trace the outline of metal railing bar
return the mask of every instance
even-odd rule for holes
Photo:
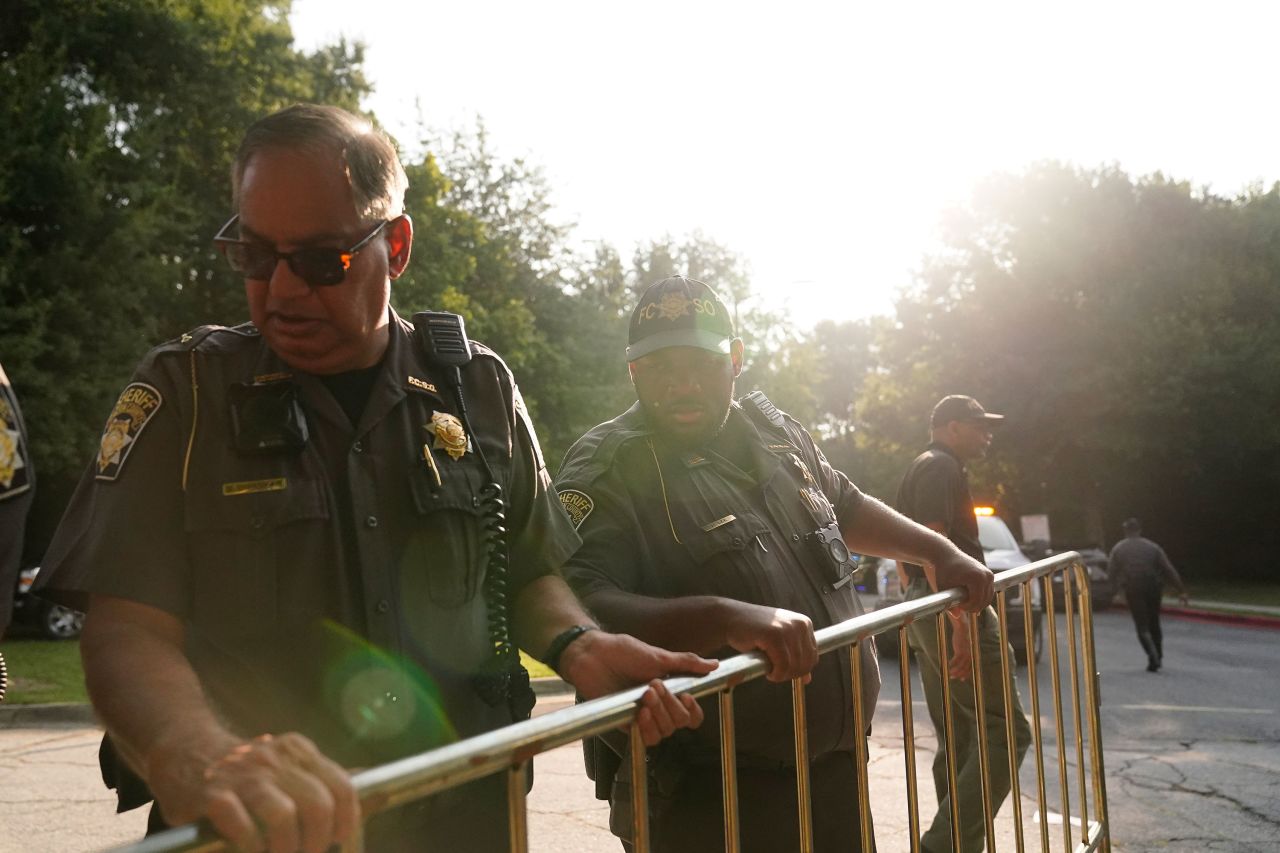
[[[917,853],[920,849],[920,832],[917,771],[916,769],[911,680],[910,675],[910,653],[906,625],[898,629],[900,673],[902,704],[902,719],[904,739],[904,751],[911,853]]]

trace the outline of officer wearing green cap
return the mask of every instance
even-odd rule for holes
[[[601,624],[670,649],[724,657],[740,652],[761,650],[771,663],[767,677],[736,689],[737,751],[742,850],[759,852],[799,849],[790,679],[806,679],[814,842],[818,851],[858,849],[859,837],[853,703],[856,689],[870,714],[879,689],[878,669],[870,642],[862,648],[864,682],[852,684],[848,649],[819,658],[813,631],[862,613],[851,585],[852,551],[909,559],[931,565],[943,586],[965,586],[968,608],[981,608],[991,599],[992,573],[937,534],[912,522],[862,492],[827,461],[801,424],[778,410],[758,391],[734,401],[744,350],[726,306],[705,283],[675,275],[646,288],[631,316],[627,356],[638,402],[617,417],[592,429],[571,448],[556,480],[557,491],[584,543],[562,570]],[[650,754],[650,823],[653,851],[723,849],[718,723],[712,718],[699,732],[682,732]],[[597,793],[612,800],[611,827],[627,847],[631,825],[628,766],[595,761]],[[706,716],[716,717],[715,700],[702,702]]]

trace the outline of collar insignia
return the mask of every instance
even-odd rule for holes
[[[790,457],[792,461],[799,470],[805,481],[810,487],[816,488],[817,484],[816,480],[805,463],[798,455],[793,453]]]
[[[466,433],[460,420],[455,415],[434,411],[430,424],[423,426],[436,437],[432,448],[439,449],[444,449],[454,461],[461,458],[470,448],[470,440]]]
[[[418,378],[411,375],[407,377],[407,382],[410,386],[433,393],[438,393],[435,385]]]

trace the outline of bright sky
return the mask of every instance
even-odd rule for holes
[[[985,175],[1052,158],[1092,167],[1113,162],[1135,174],[1157,171],[1231,195],[1252,181],[1276,181],[1280,139],[1274,48],[1280,7],[1263,3],[1077,2],[773,3],[648,0],[644,3],[361,0],[294,0],[291,20],[301,48],[344,37],[367,43],[366,72],[377,88],[369,105],[392,132],[411,140],[420,115],[436,130],[469,127],[481,115],[500,154],[526,157],[546,170],[560,220],[576,223],[577,240],[609,240],[628,258],[637,241],[699,230],[748,258],[756,288],[770,306],[787,306],[802,324],[891,312],[893,298],[931,248],[940,214]]]

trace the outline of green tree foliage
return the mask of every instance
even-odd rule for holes
[[[42,479],[28,539],[33,555],[42,548],[92,447],[106,412],[137,358],[152,344],[206,321],[235,322],[244,315],[242,286],[223,269],[208,240],[229,213],[228,169],[241,130],[262,113],[297,100],[319,98],[354,108],[368,88],[360,71],[360,49],[339,43],[309,56],[292,49],[286,3],[141,0],[9,0],[0,37],[0,355],[22,398]]]
[[[1058,535],[1078,541],[1114,541],[1120,519],[1135,514],[1194,572],[1201,567],[1246,573],[1279,543],[1270,520],[1280,508],[1280,427],[1273,414],[1280,403],[1280,335],[1271,319],[1280,304],[1280,187],[1226,199],[1156,175],[1136,180],[1113,168],[1090,171],[1049,163],[1017,176],[992,177],[946,224],[947,250],[934,258],[898,306],[898,323],[881,337],[881,370],[867,385],[857,411],[884,455],[909,459],[925,426],[929,407],[942,393],[970,393],[1010,417],[996,444],[999,465],[977,465],[977,486],[1011,515],[1049,511]]]

